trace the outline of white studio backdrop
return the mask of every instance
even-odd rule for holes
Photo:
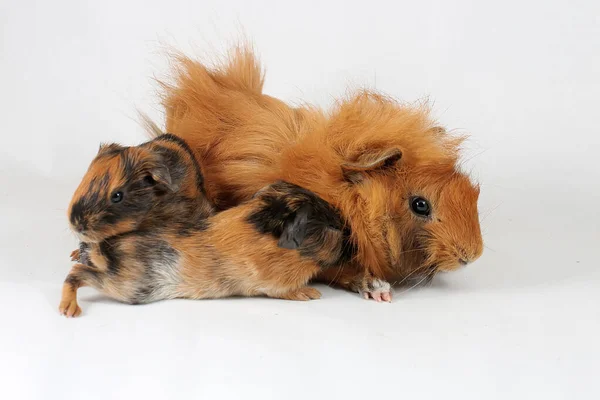
[[[15,399],[93,398],[211,396],[216,398],[393,397],[484,399],[506,398],[599,399],[600,343],[600,189],[598,101],[600,97],[600,3],[596,1],[241,1],[0,1],[0,6],[0,105],[2,144],[0,151],[0,298],[5,321],[0,338],[0,396]],[[323,299],[307,305],[261,299],[163,303],[137,308],[109,302],[91,291],[82,291],[83,318],[71,321],[60,319],[57,310],[61,284],[69,268],[68,255],[77,243],[68,230],[65,213],[71,195],[101,142],[141,143],[145,138],[136,113],[138,108],[162,122],[155,80],[168,72],[164,51],[169,45],[201,58],[221,53],[244,35],[253,41],[267,72],[265,92],[292,103],[308,102],[327,107],[351,88],[370,87],[409,102],[429,98],[439,121],[448,128],[472,135],[465,152],[465,164],[482,186],[480,205],[486,249],[481,259],[465,270],[438,278],[431,287],[398,294],[391,305],[370,304],[349,293],[325,289]]]

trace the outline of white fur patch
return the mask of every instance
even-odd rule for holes
[[[156,301],[166,299],[170,299],[179,297],[178,289],[181,281],[179,260],[167,258],[153,263],[151,267],[151,279],[153,283],[153,289],[149,296],[148,301]]]
[[[386,281],[385,281],[375,278],[372,283],[373,288],[372,292],[390,292],[391,290],[391,285]]]

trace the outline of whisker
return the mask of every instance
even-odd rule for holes
[[[490,210],[480,215],[480,223],[482,223],[495,211],[504,203],[502,202]]]
[[[422,270],[428,267],[427,265],[423,265],[418,268],[412,271],[398,283],[400,285],[406,281],[406,280],[412,276],[417,272]]]
[[[481,155],[490,150],[492,148],[487,148],[477,153],[466,159],[462,160],[460,164],[462,166],[468,162]]]
[[[422,278],[422,279],[412,286],[407,289],[400,292],[398,294],[405,293],[411,290],[422,283],[424,280],[428,278],[428,275]]]
[[[495,252],[497,251],[484,244],[484,247],[489,250],[493,252]]]
[[[485,216],[486,215],[487,215],[494,211],[504,203],[503,201],[502,201],[492,208],[481,213],[480,214]]]

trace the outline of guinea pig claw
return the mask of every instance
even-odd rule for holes
[[[392,299],[392,295],[391,292],[382,292],[381,295],[382,295],[381,297],[383,301],[390,303]]]
[[[385,292],[377,291],[375,292],[363,292],[362,294],[364,299],[372,299],[379,303],[384,302],[391,303],[392,297],[391,292]]]
[[[382,300],[381,296],[381,292],[375,292],[371,294],[372,298],[377,302],[381,302]]]

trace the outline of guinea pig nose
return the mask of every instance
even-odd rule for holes
[[[458,260],[459,264],[464,266],[468,264],[468,261],[462,258],[461,258]]]

